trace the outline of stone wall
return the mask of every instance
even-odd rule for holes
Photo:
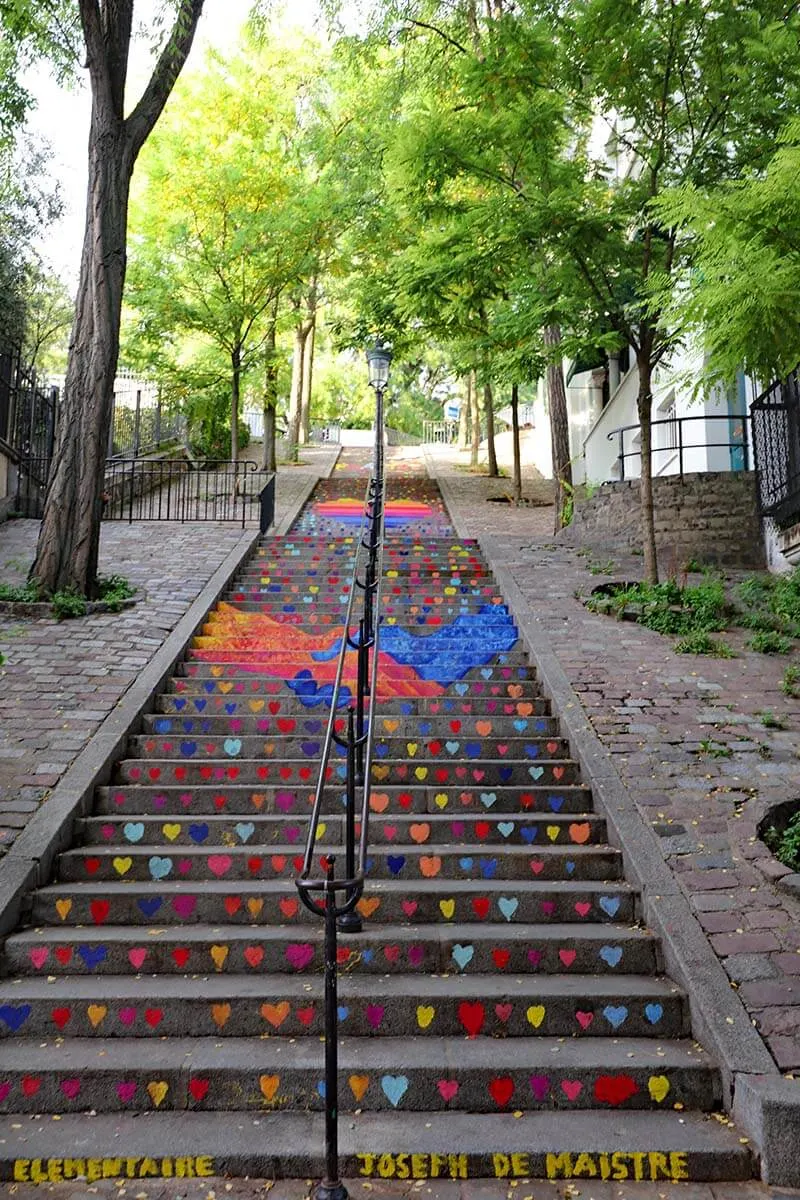
[[[765,567],[764,541],[758,510],[754,473],[710,472],[680,476],[667,476],[653,479],[656,539],[663,567],[679,569],[689,560],[731,568],[761,569]],[[588,499],[578,501],[572,525],[558,537],[569,544],[620,551],[641,549],[639,479],[604,484]]]

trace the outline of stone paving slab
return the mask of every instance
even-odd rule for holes
[[[769,804],[800,796],[800,767],[797,750],[800,727],[800,701],[784,696],[779,685],[788,660],[749,651],[747,630],[734,630],[724,635],[737,654],[733,660],[711,659],[675,654],[672,640],[640,626],[589,612],[577,598],[608,579],[641,579],[641,557],[616,555],[613,563],[594,564],[591,548],[561,546],[551,533],[552,509],[510,509],[486,502],[498,483],[460,471],[458,454],[437,448],[428,458],[429,472],[444,482],[455,525],[474,535],[491,534],[528,603],[537,624],[579,698],[585,713],[644,817],[658,835],[664,859],[674,873],[726,971],[782,1072],[800,1070],[800,904],[773,883],[780,866],[757,836],[756,826]],[[786,728],[778,730],[764,726],[760,715],[770,711]],[[591,566],[606,565],[613,574],[589,572]]]
[[[0,667],[0,857],[8,850],[25,824],[147,664],[222,562],[244,535],[241,525],[230,523],[136,523],[106,522],[101,529],[100,574],[121,574],[145,593],[145,599],[118,614],[97,614],[61,623],[52,618],[28,618],[0,614],[0,651],[7,661]],[[316,480],[333,470],[338,447],[304,450],[302,464],[278,469],[275,526],[279,532],[294,515]],[[0,524],[0,583],[23,584],[34,555],[39,526],[38,521],[15,520]]]

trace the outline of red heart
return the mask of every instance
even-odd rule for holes
[[[268,767],[263,765],[258,767],[257,772],[259,779],[265,780],[269,777],[270,771],[269,765]]]
[[[151,780],[155,781],[159,779],[161,774],[161,768],[157,767],[153,767],[148,770],[148,775]]]
[[[288,898],[280,899],[279,907],[284,916],[291,918],[296,915],[299,907],[299,900]]]
[[[398,797],[398,802],[401,807],[406,810],[411,808],[413,801],[411,794],[407,793],[401,793]]]
[[[179,781],[182,781],[186,778],[187,770],[185,766],[177,766],[174,770],[174,778]]]
[[[101,863],[99,858],[93,857],[84,860],[84,864],[87,874],[94,874],[99,870]]]
[[[212,778],[213,772],[213,768],[209,766],[200,766],[200,775],[204,780],[208,780]],[[181,770],[183,768],[176,768],[176,778],[177,776],[177,770]]]
[[[59,1029],[63,1029],[70,1019],[71,1017],[71,1010],[68,1008],[57,1008],[52,1010],[51,1017]]]
[[[311,768],[307,766],[301,766],[298,771],[299,778],[304,781],[308,780],[311,775]]]
[[[254,968],[258,966],[262,962],[264,955],[264,951],[263,947],[257,946],[249,946],[244,949],[243,955],[248,965]]]
[[[458,1012],[458,1018],[470,1037],[476,1037],[483,1027],[485,1019],[485,1009],[483,1004],[479,1002],[470,1003],[468,1002],[463,1002],[459,1005]]]
[[[535,797],[528,793],[523,793],[520,799],[522,806],[527,809],[528,808],[535,807]]]
[[[40,1088],[42,1082],[41,1078],[37,1078],[29,1076],[24,1076],[21,1082],[22,1091],[26,1097],[30,1097],[36,1094]]]
[[[62,966],[68,964],[72,956],[72,947],[68,946],[56,948],[54,952],[57,959]]]
[[[628,1075],[624,1074],[615,1076],[607,1075],[602,1075],[597,1078],[594,1087],[595,1098],[600,1102],[616,1106],[623,1103],[637,1093],[639,1089],[633,1078]]]
[[[388,961],[393,963],[398,961],[400,952],[400,947],[396,945],[394,946],[388,946],[384,948],[384,954],[387,960]]]
[[[510,951],[505,949],[494,949],[492,952],[492,958],[495,964],[498,969],[503,969],[507,966],[510,959]]]
[[[279,718],[277,722],[277,726],[280,732],[285,734],[294,731],[297,722],[293,719],[285,718]]]
[[[214,805],[217,810],[222,810],[225,806],[227,802],[227,799],[224,795],[214,796]]]
[[[437,756],[441,753],[442,746],[441,741],[435,740],[430,742],[429,747],[429,751],[433,756]]]
[[[282,779],[287,780],[290,778],[293,772],[293,769],[289,767],[284,766],[279,769],[279,773]],[[263,770],[263,768],[260,768],[259,771]]]
[[[210,1084],[208,1080],[198,1079],[190,1079],[188,1087],[190,1094],[194,1100],[199,1101],[205,1097],[209,1089]]]
[[[296,1012],[297,1017],[304,1026],[309,1026],[313,1019],[314,1015],[314,1010],[313,1006],[309,1006],[302,1009],[298,1009]]]
[[[241,897],[235,896],[228,896],[230,897],[225,897],[223,903],[228,915],[232,916],[240,909],[242,902]]]
[[[487,822],[477,822],[475,828],[476,837],[481,840],[485,840],[488,836],[491,828]]]
[[[180,968],[184,968],[189,960],[190,952],[188,948],[176,948],[173,951],[171,956],[176,965]]]
[[[240,773],[240,768],[236,766],[231,766],[226,769],[226,773],[229,779],[235,781]]]
[[[351,950],[347,947],[339,947],[337,950],[337,962],[341,965],[345,964],[349,959],[351,955]]]
[[[144,1013],[145,1022],[152,1028],[156,1028],[160,1023],[163,1018],[163,1010],[159,1009],[146,1009]]]
[[[435,778],[438,783],[445,783],[449,777],[449,770],[446,768],[437,768],[435,772]],[[456,773],[458,774],[458,768]]]
[[[249,871],[254,874],[258,873],[263,868],[263,859],[260,857],[252,857],[247,860],[247,866]]]
[[[110,909],[110,903],[106,900],[95,900],[90,903],[90,911],[93,921],[97,924],[103,923],[108,917]]]
[[[276,715],[280,711],[281,705],[279,701],[271,701],[268,706],[270,711],[271,715]]]
[[[489,1090],[490,1094],[498,1106],[503,1107],[509,1103],[514,1091],[514,1087],[513,1080],[509,1077],[497,1077],[489,1082]]]
[[[488,914],[490,906],[490,902],[488,898],[482,897],[472,899],[472,907],[477,916],[481,919],[485,919]]]

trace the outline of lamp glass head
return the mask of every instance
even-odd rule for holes
[[[374,387],[384,388],[388,381],[390,366],[392,358],[391,350],[378,339],[372,347],[367,350],[367,358],[369,374],[369,384]]]

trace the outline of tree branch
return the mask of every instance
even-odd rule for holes
[[[468,51],[465,46],[457,41],[445,32],[433,25],[426,22],[415,19],[407,18],[409,25],[419,28],[427,30],[434,33],[460,52],[467,55]]]

